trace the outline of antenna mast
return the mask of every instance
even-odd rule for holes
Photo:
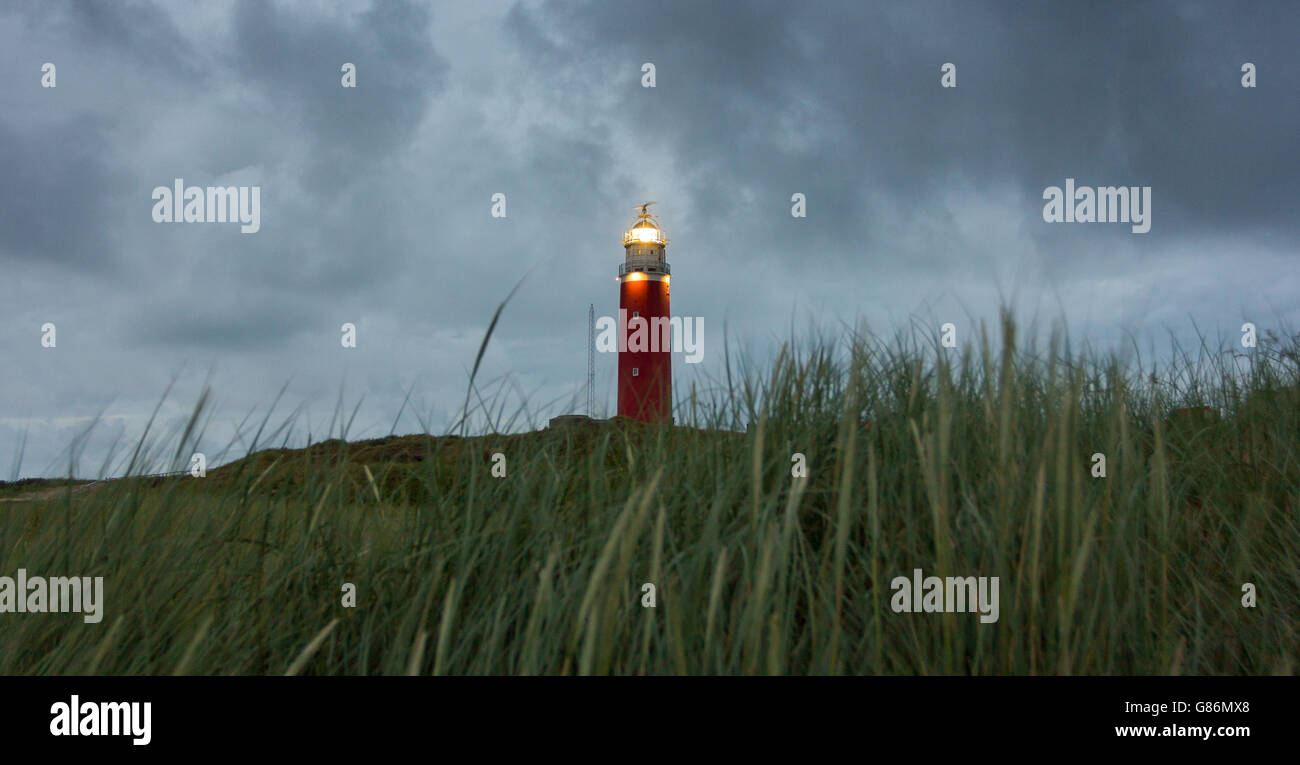
[[[587,376],[587,415],[592,418],[594,406],[594,368],[595,336],[594,325],[595,321],[594,312],[594,304],[589,304],[588,323],[588,353]]]

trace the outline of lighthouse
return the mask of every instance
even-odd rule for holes
[[[670,320],[670,270],[665,251],[668,240],[662,228],[649,211],[650,202],[637,207],[638,216],[622,238],[626,256],[619,268],[618,280],[620,293],[618,375],[618,414],[644,422],[672,423]]]

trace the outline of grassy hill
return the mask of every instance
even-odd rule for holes
[[[1244,369],[1210,359],[1157,370],[1050,349],[1018,349],[1008,323],[1002,353],[863,340],[790,347],[770,369],[682,403],[678,416],[694,427],[660,427],[621,421],[511,435],[408,436],[260,451],[198,477],[124,479],[86,486],[0,487],[0,497],[28,499],[0,504],[0,572],[105,577],[104,621],[87,625],[78,614],[0,614],[0,673],[881,673],[1292,674],[1300,636],[1300,379],[1290,357],[1258,355]],[[973,613],[900,613],[891,608],[891,580],[920,568],[926,575],[1000,578],[1000,618],[986,625]],[[1242,606],[1246,583],[1258,594],[1254,607]],[[655,607],[643,607],[646,583],[654,585]],[[345,585],[355,586],[355,607],[344,606]],[[504,456],[505,476],[492,474],[497,452]]]

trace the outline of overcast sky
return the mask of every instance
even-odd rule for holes
[[[1040,327],[1065,318],[1072,337],[1108,347],[1131,335],[1158,346],[1172,334],[1235,338],[1244,320],[1263,328],[1300,325],[1300,180],[1297,175],[1300,3],[1160,3],[574,2],[480,0],[441,3],[85,2],[6,3],[0,10],[0,478],[35,475],[67,475],[70,444],[94,421],[76,472],[97,476],[115,443],[119,457],[174,380],[159,417],[165,431],[181,421],[208,381],[215,406],[202,447],[211,457],[232,441],[240,453],[283,387],[273,424],[298,410],[293,439],[324,438],[341,393],[348,413],[364,395],[350,438],[387,435],[409,388],[413,394],[396,430],[445,432],[457,418],[477,348],[495,308],[525,272],[531,274],[501,317],[479,380],[503,381],[508,411],[525,399],[534,423],[584,406],[587,306],[614,315],[622,235],[639,203],[652,199],[670,237],[674,314],[705,318],[705,361],[689,366],[675,355],[676,388],[722,373],[722,329],[760,362],[775,341],[814,325],[833,331],[861,320],[878,333],[954,321],[962,343],[974,320],[994,321],[1003,300]],[[1081,186],[1151,186],[1151,232],[1135,235],[1128,224],[1045,223],[1043,190],[1069,178]],[[245,235],[235,223],[154,223],[152,191],[180,177],[190,186],[260,186],[260,231]],[[614,356],[596,358],[598,415],[614,410]],[[941,66],[955,63],[957,88],[941,87]],[[345,322],[357,325],[357,348],[339,342]],[[356,88],[341,87],[343,63],[356,65]],[[1245,62],[1256,65],[1257,88],[1241,87]],[[791,216],[793,194],[806,195],[807,217]],[[506,218],[491,217],[495,193],[506,194]],[[44,63],[55,64],[55,88],[41,87]],[[42,347],[44,324],[56,325],[56,347]],[[655,65],[655,88],[642,87],[644,63]],[[254,426],[237,439],[235,426],[252,412]]]

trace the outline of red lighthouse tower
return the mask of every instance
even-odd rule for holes
[[[639,214],[632,226],[624,235],[625,261],[619,268],[620,297],[618,383],[618,414],[645,422],[672,423],[670,320],[670,268],[664,257],[668,239],[658,221],[648,212],[649,202],[637,207]]]

